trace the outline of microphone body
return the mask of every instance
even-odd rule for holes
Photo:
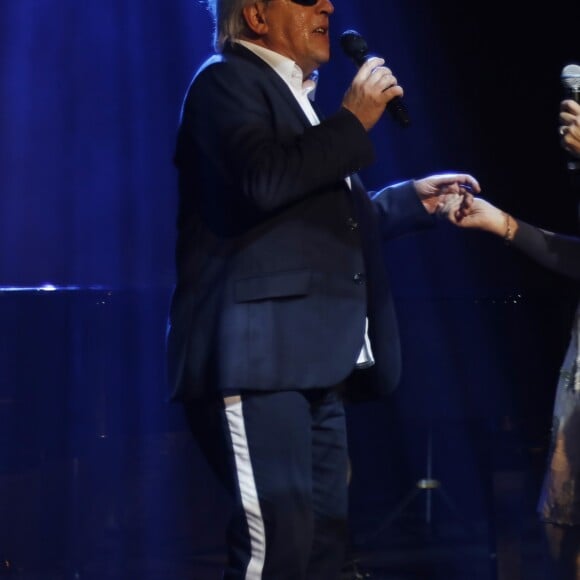
[[[561,73],[561,81],[565,91],[565,98],[574,100],[575,102],[580,104],[580,65],[574,64],[569,64],[564,67]],[[580,159],[570,156],[567,162],[567,168],[574,180],[575,184],[580,182]]]
[[[376,55],[370,54],[366,41],[359,33],[353,30],[348,30],[343,32],[340,38],[340,44],[345,54],[359,67],[363,65],[368,59]],[[395,121],[402,126],[406,127],[410,125],[410,119],[405,105],[402,98],[397,96],[388,103],[387,110]]]

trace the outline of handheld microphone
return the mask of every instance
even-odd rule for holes
[[[561,81],[565,91],[565,98],[571,99],[580,104],[580,65],[574,64],[569,64],[564,67],[561,73]],[[567,169],[572,174],[580,176],[580,160],[571,156],[567,162]]]
[[[345,54],[359,67],[363,65],[366,61],[374,55],[369,54],[368,46],[364,38],[357,32],[353,30],[348,30],[343,32],[340,38],[340,44]],[[388,102],[387,110],[398,124],[404,127],[410,126],[410,119],[405,105],[401,97],[397,97]]]
[[[564,67],[561,73],[561,80],[563,85],[566,90],[566,96],[580,104],[580,65],[574,64],[569,64]]]

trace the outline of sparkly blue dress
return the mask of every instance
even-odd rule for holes
[[[550,446],[546,471],[538,505],[538,513],[543,521],[561,525],[573,525],[580,524],[580,381],[577,376],[579,368],[578,361],[578,328],[580,324],[580,305],[576,312],[568,348],[560,371],[555,398]]]
[[[578,336],[580,331],[580,303],[572,323],[570,342],[559,375],[553,410],[553,424],[545,474],[537,508],[541,521],[562,525],[580,525],[580,353]],[[513,245],[547,268],[580,281],[580,238],[551,233],[518,221],[518,229],[513,241]]]

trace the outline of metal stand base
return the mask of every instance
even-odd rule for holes
[[[418,480],[412,490],[396,505],[394,509],[380,524],[373,532],[362,537],[361,540],[363,543],[379,535],[389,528],[398,517],[403,514],[406,508],[424,491],[425,496],[424,523],[428,531],[431,531],[432,527],[433,495],[436,492],[442,499],[448,509],[463,526],[468,533],[473,534],[475,533],[468,521],[463,516],[455,504],[449,496],[444,490],[440,481],[432,477],[432,431],[429,429],[427,441],[426,464],[426,477]]]

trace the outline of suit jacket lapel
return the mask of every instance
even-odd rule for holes
[[[227,43],[224,47],[223,51],[225,55],[231,54],[250,62],[261,69],[272,86],[286,102],[290,108],[300,121],[302,126],[307,127],[312,126],[291,90],[281,77],[264,61],[258,56],[243,46],[237,43]],[[318,110],[316,109],[317,114],[319,114]]]

